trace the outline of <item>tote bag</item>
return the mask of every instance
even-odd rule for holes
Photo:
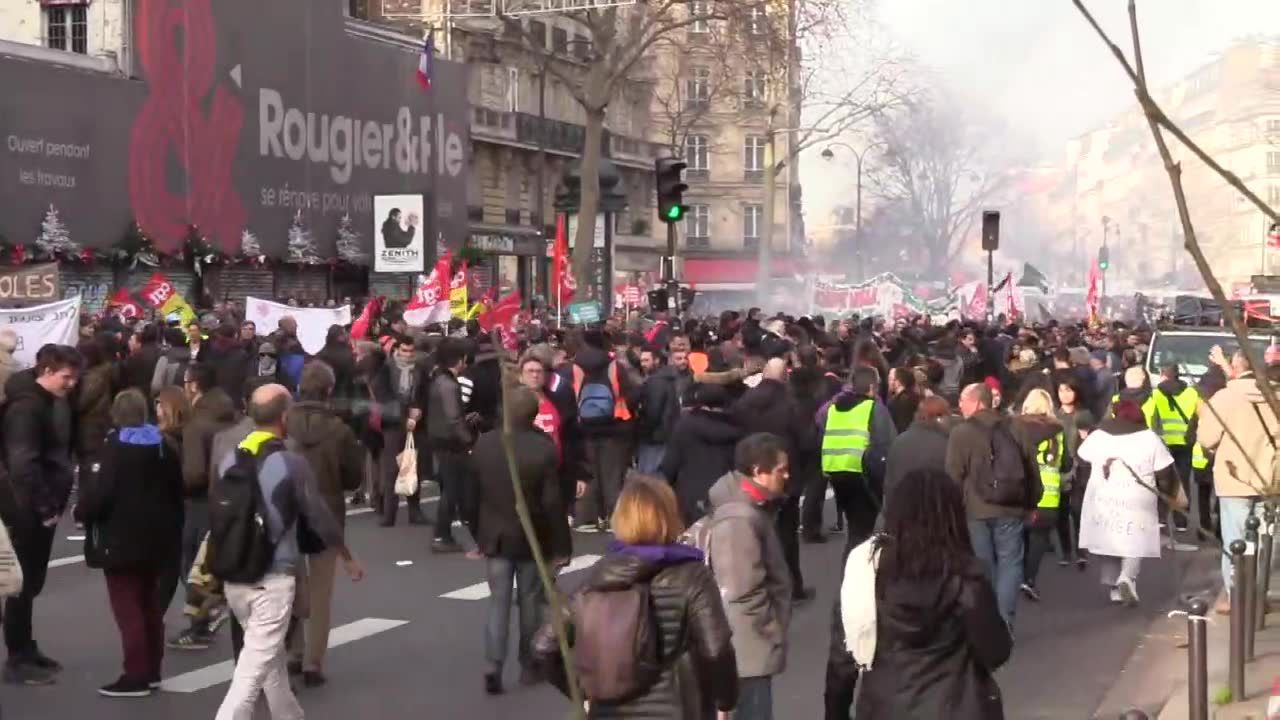
[[[412,496],[418,489],[417,455],[413,433],[407,433],[406,438],[405,449],[397,456],[398,472],[394,489],[397,495],[403,497]]]

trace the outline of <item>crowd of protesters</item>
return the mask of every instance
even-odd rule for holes
[[[785,670],[791,612],[814,598],[801,573],[801,547],[843,532],[848,562],[835,608],[825,688],[826,718],[847,718],[860,680],[859,718],[1003,717],[993,673],[1010,655],[1019,599],[1040,602],[1041,563],[1057,544],[1059,565],[1084,569],[1094,559],[1111,602],[1137,605],[1140,560],[1161,554],[1161,524],[1171,510],[1170,539],[1195,527],[1234,540],[1267,482],[1241,469],[1266,466],[1276,423],[1242,355],[1216,351],[1195,387],[1172,365],[1153,379],[1143,369],[1150,331],[1115,325],[928,322],[767,316],[758,309],[683,322],[660,313],[571,328],[527,318],[512,329],[486,333],[476,321],[411,328],[398,311],[378,304],[353,326],[332,326],[320,351],[304,351],[293,316],[266,332],[225,305],[184,326],[108,317],[83,324],[80,347],[46,345],[31,370],[12,367],[12,337],[0,332],[6,486],[0,509],[27,579],[24,590],[5,604],[6,680],[20,685],[53,683],[62,666],[41,652],[31,627],[58,521],[67,511],[91,529],[87,561],[103,570],[124,647],[124,675],[101,690],[114,698],[147,695],[158,686],[164,647],[199,652],[230,620],[240,662],[219,718],[250,718],[257,692],[265,692],[274,717],[302,717],[281,665],[313,687],[326,682],[323,667],[336,567],[358,580],[364,572],[342,540],[345,507],[367,503],[391,527],[403,502],[410,525],[434,524],[431,551],[484,559],[492,595],[484,645],[487,693],[501,693],[511,604],[519,606],[521,682],[565,685],[559,647],[543,617],[544,596],[503,451],[510,445],[538,544],[555,568],[569,564],[575,533],[612,533],[609,553],[566,607],[585,656],[593,647],[590,623],[600,615],[597,595],[640,586],[652,600],[662,641],[656,669],[632,665],[630,695],[593,675],[591,717],[704,717],[733,710],[739,720],[774,717],[771,678]],[[263,588],[218,582],[203,567],[210,491],[242,452],[257,456],[277,552]],[[1142,542],[1122,547],[1081,518],[1118,495],[1132,497]],[[435,518],[425,515],[420,491],[398,494],[405,450],[412,445],[418,480],[439,485]],[[189,626],[166,638],[162,619],[181,582]],[[309,618],[257,616],[295,596],[306,596]],[[303,520],[324,541],[308,549],[288,530]],[[835,498],[835,523],[825,521],[828,487]],[[1198,518],[1186,513],[1190,493],[1197,493]]]

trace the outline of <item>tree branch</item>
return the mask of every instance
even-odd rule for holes
[[[1181,167],[1174,159],[1163,136],[1162,125],[1173,125],[1159,109],[1149,95],[1142,56],[1135,0],[1128,0],[1129,22],[1137,69],[1129,65],[1124,55],[1096,21],[1081,0],[1072,0],[1076,7],[1111,51],[1133,81],[1150,130],[1169,178],[1184,236],[1185,248],[1192,257],[1209,291],[1222,310],[1224,319],[1229,323],[1244,356],[1255,377],[1255,381],[1273,413],[1280,418],[1280,400],[1267,377],[1266,368],[1260,364],[1252,351],[1247,329],[1216,278],[1199,245],[1181,179]],[[1220,175],[1239,190],[1253,197],[1236,177],[1218,169]],[[1217,164],[1210,158],[1207,163],[1216,168]],[[1181,130],[1173,133],[1177,137]]]

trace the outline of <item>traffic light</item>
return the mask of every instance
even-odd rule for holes
[[[672,224],[682,221],[687,208],[683,203],[683,193],[689,186],[683,181],[682,174],[688,163],[674,158],[660,158],[655,161],[655,174],[657,190],[659,220],[665,223]]]
[[[650,309],[654,311],[664,311],[669,309],[669,297],[666,289],[660,287],[647,291],[647,298]]]
[[[678,305],[681,312],[688,312],[694,301],[697,295],[698,291],[692,287],[686,286],[680,286],[678,290]]]
[[[1100,270],[1104,272],[1108,270],[1109,266],[1109,247],[1105,246],[1100,247],[1098,255],[1098,266]]]
[[[553,206],[557,212],[573,214],[578,212],[580,206],[581,192],[581,178],[575,174],[565,174],[561,179],[561,183],[557,186]]]

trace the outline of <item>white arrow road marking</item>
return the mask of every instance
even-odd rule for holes
[[[173,677],[163,681],[161,688],[165,691],[179,693],[193,693],[231,681],[234,669],[234,661],[225,661]],[[330,630],[328,647],[331,649],[400,627],[409,621],[374,618],[365,618]]]
[[[472,601],[486,599],[491,595],[487,582],[481,582],[441,595],[440,598]],[[590,568],[600,560],[602,556],[589,554],[573,558],[569,565],[561,571],[560,575],[571,573]]]

